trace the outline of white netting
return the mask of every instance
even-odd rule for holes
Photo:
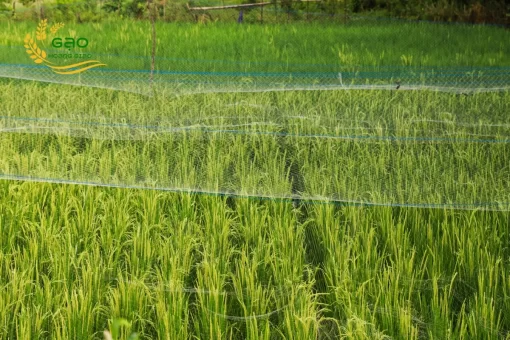
[[[169,101],[164,97],[150,98],[93,89],[47,87],[43,90],[36,86],[41,94],[11,105],[0,119],[1,147],[0,169],[4,178],[153,189],[281,199],[296,199],[368,205],[421,206],[500,210],[510,208],[510,123],[506,114],[508,107],[508,93],[489,93],[466,96],[423,91],[393,93],[385,91],[319,92],[313,93],[293,92],[258,94],[212,94],[180,97]],[[48,103],[44,108],[37,109],[44,92],[51,93],[57,88],[61,96],[78,98],[70,109],[65,102]],[[31,117],[24,114],[27,110],[32,113]]]

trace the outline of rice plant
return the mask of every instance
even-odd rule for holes
[[[510,233],[510,124],[508,91],[462,95],[429,91],[299,91],[256,93],[212,93],[173,97],[149,97],[118,91],[1,79],[0,86],[0,304],[0,339],[125,339],[299,339],[510,339]],[[214,60],[234,46],[240,50],[234,61],[246,61],[256,48],[265,52],[257,57],[265,71],[284,71],[282,60],[298,64],[315,59],[322,63],[362,63],[380,66],[402,61],[426,65],[485,65],[487,56],[508,67],[506,33],[495,27],[413,26],[396,44],[405,47],[428,30],[426,46],[445,38],[460,54],[444,49],[401,51],[393,47],[387,60],[382,49],[353,48],[354,41],[368,32],[362,25],[345,27],[316,26],[316,33],[299,25],[266,27],[216,25],[207,30],[202,26],[170,26],[160,39],[175,40],[171,54],[178,58]],[[112,22],[98,27],[106,32],[120,28],[125,40],[138,42],[144,33],[143,23]],[[25,27],[2,23],[0,41],[11,46]],[[97,38],[113,55],[125,46],[103,34]],[[127,53],[146,53],[145,43],[128,45]],[[214,47],[193,52],[193,43],[215,43]],[[391,27],[379,30],[379,40],[394,33]],[[235,45],[249,36],[254,45]],[[244,72],[254,71],[254,64],[246,64]],[[272,53],[279,63],[267,64]],[[295,38],[299,37],[307,44],[304,50]],[[11,62],[15,57],[9,53],[1,55]]]

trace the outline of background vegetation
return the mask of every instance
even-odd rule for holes
[[[243,9],[246,22],[284,22],[300,20],[315,21],[346,21],[357,15],[367,15],[379,17],[452,22],[487,23],[508,25],[510,21],[510,4],[504,0],[355,0],[325,0],[317,2],[302,2],[298,0],[270,0],[274,4],[263,8],[257,7]],[[192,0],[188,1],[178,0],[174,1],[164,0],[151,1],[143,0],[85,0],[81,1],[69,0],[0,0],[0,10],[4,17],[13,17],[19,19],[38,18],[52,16],[69,20],[84,21],[96,21],[113,16],[131,17],[140,19],[148,16],[148,7],[149,3],[156,8],[155,13],[160,20],[171,21],[236,21],[239,14],[239,9],[229,9],[210,11],[190,11],[188,7],[201,6],[217,6],[264,2],[260,0]]]

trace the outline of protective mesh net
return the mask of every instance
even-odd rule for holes
[[[0,76],[13,78],[123,90],[150,95],[154,92],[168,94],[181,94],[215,92],[244,92],[267,91],[304,90],[386,89],[396,89],[406,90],[427,89],[463,93],[502,90],[506,90],[508,86],[506,82],[510,71],[506,69],[491,68],[445,69],[410,68],[406,69],[399,68],[376,71],[369,68],[361,68],[357,71],[264,73],[265,72],[250,73],[219,71],[192,71],[188,61],[181,69],[188,71],[156,71],[152,74],[147,70],[118,70],[110,69],[92,70],[84,74],[76,75],[59,75],[43,66],[3,65]],[[105,62],[114,57],[105,56]],[[164,68],[162,62],[158,62],[158,67]],[[174,67],[178,62],[168,62]],[[121,58],[114,56],[116,61]],[[208,64],[203,63],[200,68]]]
[[[450,25],[353,17],[343,24],[298,23],[280,26],[221,24],[215,26],[166,23],[156,19],[140,21],[125,20],[84,24],[60,22],[58,15],[43,22],[2,23],[4,28],[0,38],[0,76],[13,78],[124,90],[148,94],[156,93],[169,95],[205,92],[222,92],[339,89],[397,89],[404,90],[427,89],[462,93],[502,90],[509,88],[510,62],[507,40],[509,36],[507,29],[496,26]],[[74,39],[67,46],[67,39]]]
[[[8,115],[0,117],[2,152],[0,163],[3,177],[91,184],[287,199],[300,199],[374,205],[443,206],[462,208],[508,209],[510,182],[510,125],[506,116],[509,101],[507,93],[493,93],[464,96],[433,92],[394,92],[382,91],[322,92],[309,94],[298,92],[255,94],[212,94],[181,97],[170,102],[161,96],[148,101],[143,97],[100,90],[72,88],[55,92],[52,86],[39,91],[76,99],[70,109],[65,102],[55,102],[36,113],[39,99],[33,96],[8,107]],[[442,112],[435,111],[438,104],[443,108]]]
[[[510,63],[504,42],[509,33],[500,27],[438,25],[357,20],[343,26],[277,26],[273,27],[203,26],[167,26],[159,21],[154,28],[148,21],[81,25],[61,31],[76,41],[86,35],[91,43],[84,59],[66,58],[66,52],[55,48],[48,37],[38,39],[43,27],[49,37],[54,25],[1,23],[7,28],[1,36],[0,77],[85,86],[71,87],[13,82],[3,83],[0,125],[0,171],[3,178],[152,189],[367,205],[422,206],[467,209],[509,210],[510,206],[510,130],[509,105]],[[149,96],[95,89],[89,87],[123,90]],[[480,42],[482,37],[494,39],[494,43]],[[338,90],[300,92],[295,90]],[[269,92],[252,94],[239,92]]]

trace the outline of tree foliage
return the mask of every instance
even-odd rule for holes
[[[340,17],[346,20],[350,14],[357,14],[425,20],[456,22],[510,24],[510,3],[506,0],[323,0],[319,2],[301,2],[297,0],[269,0],[275,3],[275,7],[287,13],[282,16],[287,21],[291,18],[298,21],[304,17],[310,20],[309,12],[328,14],[324,16],[317,16],[317,21],[323,18]],[[119,15],[126,17],[142,18],[147,17],[147,0],[56,0],[56,5],[45,0],[18,0],[24,7],[39,8],[38,17],[55,15],[58,19],[74,18],[79,21],[96,21],[107,15]],[[166,20],[193,20],[194,16],[185,5],[187,1],[181,0],[155,0],[158,14]],[[262,2],[267,0],[227,0],[228,4],[241,4]],[[220,0],[201,0],[198,5],[217,5]],[[11,0],[0,0],[0,10],[9,8],[4,3],[11,5]],[[221,17],[221,11],[216,11],[214,15]],[[244,9],[247,13],[251,10]],[[189,2],[193,7],[193,1]]]

